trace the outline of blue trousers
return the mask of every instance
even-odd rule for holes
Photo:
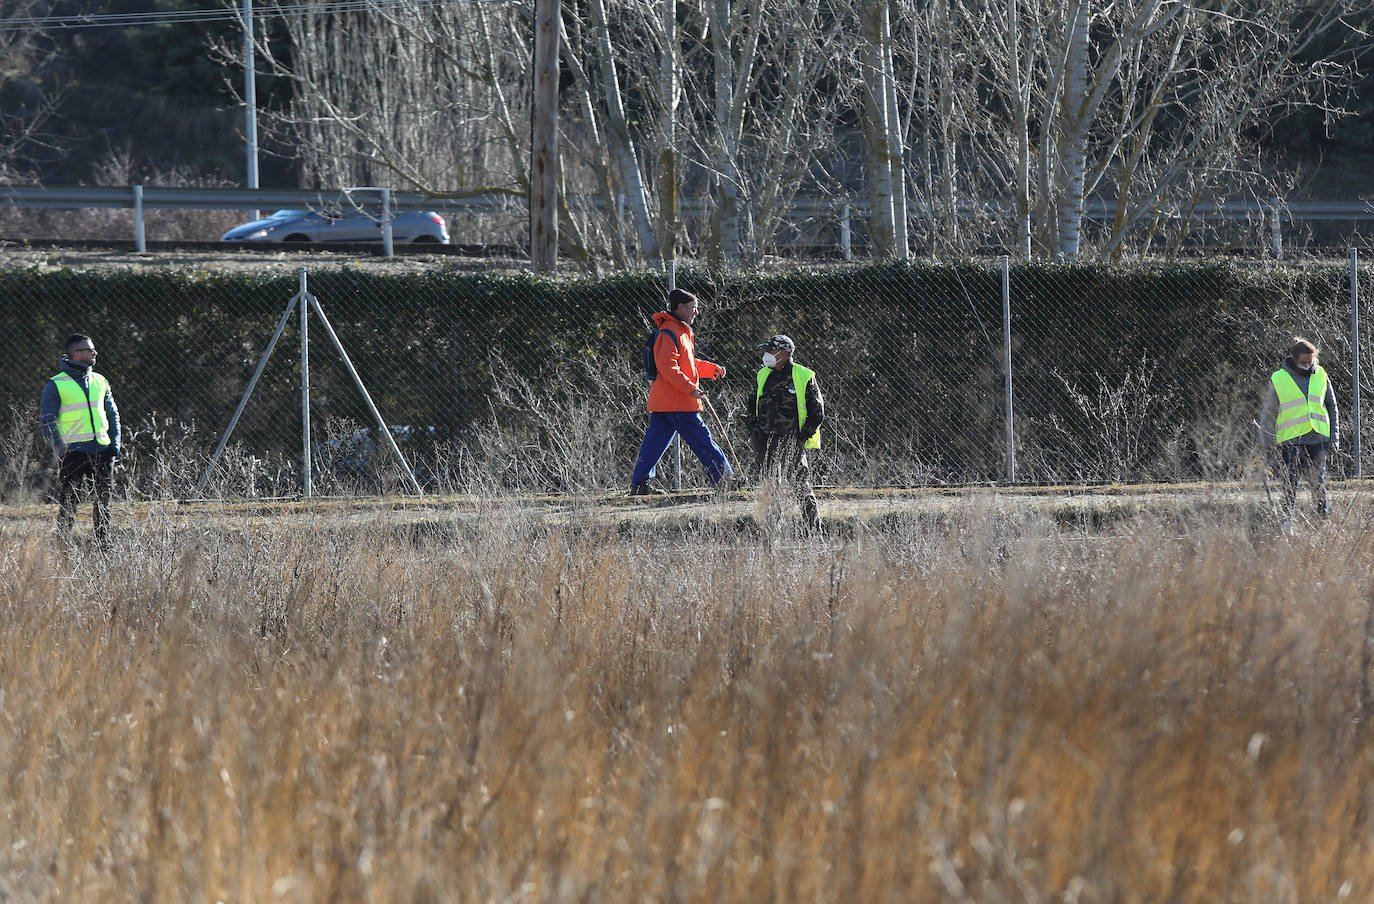
[[[720,447],[716,443],[699,412],[651,412],[647,429],[639,450],[631,479],[631,486],[643,485],[655,476],[657,463],[667,449],[675,433],[681,435],[684,441],[700,460],[713,484],[733,475],[733,471]]]

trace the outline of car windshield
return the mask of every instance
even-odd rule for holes
[[[283,209],[273,212],[268,219],[284,219],[301,217],[306,215],[308,211],[301,209]]]

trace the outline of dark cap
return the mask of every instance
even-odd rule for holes
[[[666,310],[672,314],[679,305],[688,303],[699,300],[694,294],[681,289],[674,288],[669,293],[667,297]]]
[[[763,350],[775,350],[784,349],[791,353],[794,351],[795,347],[793,340],[785,335],[779,334],[773,336],[759,346]]]

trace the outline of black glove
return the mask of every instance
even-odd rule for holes
[[[100,456],[104,461],[113,462],[119,455],[119,450],[112,445],[103,447],[100,451]]]

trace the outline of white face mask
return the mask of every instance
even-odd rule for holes
[[[762,359],[763,364],[765,367],[772,368],[776,367],[778,363],[778,358],[771,352],[764,352]]]

